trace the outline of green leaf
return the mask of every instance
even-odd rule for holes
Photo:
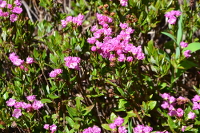
[[[105,129],[107,130],[111,130],[108,124],[102,124],[101,126]]]
[[[90,111],[91,113],[92,108],[93,110],[94,105],[91,105],[83,109],[87,111],[83,114],[84,116],[87,115]]]
[[[117,116],[112,112],[110,116],[110,120],[112,121],[116,120],[114,119],[117,118]]]
[[[66,116],[66,120],[73,129],[75,125],[75,123],[70,117]]]
[[[176,41],[175,37],[171,34],[166,32],[160,32],[163,34],[169,37],[175,42],[176,42]]]
[[[41,102],[44,103],[50,103],[53,102],[49,99],[41,99]]]
[[[180,47],[180,43],[182,39],[182,33],[183,35],[182,26],[182,22],[183,16],[181,14],[179,21],[178,22],[178,26],[177,39],[177,43],[178,47]]]
[[[149,101],[148,104],[149,110],[153,110],[155,107],[157,103],[157,101]]]
[[[180,47],[177,47],[176,50],[176,59],[179,59],[180,55]]]
[[[48,97],[52,99],[56,99],[60,97],[61,96],[52,95],[54,94],[49,94]]]
[[[171,132],[175,132],[174,129],[177,128],[175,121],[174,123],[170,116],[168,116],[168,121],[167,119],[170,129],[173,131]]]
[[[184,48],[183,51],[188,50],[192,51],[190,52],[196,52],[194,51],[200,50],[200,42],[195,42],[188,44],[188,47]]]

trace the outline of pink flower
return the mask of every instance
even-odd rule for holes
[[[32,105],[32,107],[34,110],[38,110],[44,106],[42,102],[37,100],[35,100]]]
[[[7,101],[6,102],[7,106],[10,106],[11,107],[15,105],[16,101],[17,100],[11,98]]]
[[[10,21],[13,22],[17,21],[18,16],[14,14],[11,14],[10,17]]]
[[[12,13],[14,13],[19,14],[23,11],[21,7],[14,7],[12,11]]]
[[[53,133],[57,130],[57,126],[54,124],[50,126],[50,129],[51,133]]]
[[[114,120],[114,124],[118,126],[120,126],[124,123],[124,119],[120,117],[118,117]]]
[[[16,6],[21,6],[21,1],[19,0],[15,0],[14,3]]]
[[[162,93],[164,94],[160,94],[160,95],[163,99],[168,100],[170,96],[168,93]]]
[[[74,57],[68,56],[70,57],[66,57],[64,58],[65,64],[66,66],[72,69],[74,69],[79,70],[80,68],[79,69],[79,64],[81,59],[78,57]]]
[[[168,23],[172,25],[176,23],[177,18],[176,17],[172,17],[168,19]]]
[[[187,51],[183,51],[185,52],[183,53],[186,58],[189,58],[191,55],[191,51],[189,50],[185,50]]]
[[[10,9],[12,9],[12,4],[7,4],[7,8]]]
[[[128,0],[120,0],[121,7],[122,6],[127,6],[128,4]]]
[[[26,60],[27,65],[28,64],[32,64],[34,61],[34,59],[30,57],[27,57]]]
[[[5,8],[7,4],[7,3],[8,2],[4,1],[1,0],[0,2],[0,6],[1,8]]]
[[[21,108],[22,106],[22,102],[16,102],[14,106],[16,108]]]
[[[196,117],[195,113],[191,112],[189,112],[188,115],[188,119],[194,119]]]
[[[18,118],[22,115],[21,110],[22,109],[14,109],[12,116],[16,118]]]
[[[110,123],[112,124],[109,124],[109,127],[112,129],[114,129],[118,126],[114,123]]]
[[[54,78],[58,75],[62,73],[62,69],[55,69],[49,73],[49,76],[52,78]]]
[[[182,42],[180,44],[181,48],[186,48],[188,45],[188,43]]]
[[[120,126],[119,128],[118,126],[118,132],[121,133],[127,133],[128,131],[124,126]]]
[[[49,128],[49,124],[45,124],[44,127],[44,129],[48,130]]]
[[[176,112],[177,112],[177,116],[180,117],[182,117],[184,113],[184,111],[180,108],[178,108]]]
[[[36,99],[36,95],[31,95],[26,97],[28,101],[34,101]]]

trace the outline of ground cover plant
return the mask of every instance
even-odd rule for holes
[[[200,64],[199,60],[200,40],[200,5],[198,0],[94,0],[0,0],[0,122],[0,132],[5,133],[108,133],[176,133],[184,132],[189,133],[196,133],[200,132],[200,118],[199,114],[200,104]]]

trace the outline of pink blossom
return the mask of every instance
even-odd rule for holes
[[[120,117],[118,117],[114,120],[114,124],[118,126],[120,126],[124,123],[124,119]]]
[[[128,131],[124,126],[120,126],[119,128],[118,126],[118,132],[121,133],[127,133]]]
[[[21,110],[22,109],[14,109],[12,116],[16,118],[18,118],[22,115]]]
[[[189,112],[188,115],[188,119],[194,119],[196,117],[195,113],[191,112]]]
[[[50,129],[51,133],[53,133],[57,130],[57,126],[54,124],[50,126]]]
[[[48,130],[50,125],[49,124],[45,124],[44,127],[44,129]]]
[[[17,21],[18,16],[14,14],[11,14],[10,17],[10,21],[13,22]]]
[[[120,0],[121,7],[122,6],[127,6],[128,4],[128,0]]]
[[[177,18],[176,17],[172,17],[168,19],[168,23],[172,25],[176,23]]]
[[[189,44],[185,42],[181,42],[180,44],[181,48],[186,48],[188,45]]]
[[[23,11],[21,7],[14,7],[12,11],[12,13],[14,13],[19,14]]]
[[[32,107],[34,110],[38,110],[44,106],[42,102],[37,100],[35,100],[32,105]]]
[[[31,57],[27,57],[26,60],[27,65],[28,64],[32,64],[34,61],[35,60]]]
[[[14,3],[16,6],[21,6],[21,0],[15,0]]]
[[[191,51],[189,50],[185,50],[187,51],[183,51],[185,52],[183,53],[186,58],[189,58],[191,55]]]
[[[49,76],[52,78],[54,78],[58,75],[62,73],[62,69],[55,69],[49,73]]]
[[[36,95],[31,95],[26,97],[28,101],[34,101],[36,99]]]
[[[112,129],[114,129],[118,126],[114,123],[110,123],[112,124],[109,124],[109,127]]]
[[[17,100],[11,98],[7,101],[6,102],[7,106],[10,106],[11,107],[15,105],[16,101]]]
[[[12,9],[12,4],[7,4],[7,8],[10,9]]]
[[[22,102],[16,102],[14,106],[16,108],[21,108],[22,106]]]
[[[5,1],[0,1],[0,6],[1,8],[5,8],[7,4],[7,2]]]
[[[177,112],[177,116],[180,117],[182,117],[184,113],[184,111],[180,108],[178,108],[176,112]]]
[[[74,57],[68,56],[70,57],[66,57],[64,58],[65,64],[66,66],[72,69],[74,69],[79,70],[80,68],[79,69],[79,64],[81,60],[79,57]]]

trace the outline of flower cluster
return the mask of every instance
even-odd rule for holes
[[[79,69],[79,64],[81,60],[79,57],[73,57],[69,56],[64,58],[65,64],[68,68],[73,69],[79,70],[80,68]]]
[[[61,23],[63,28],[67,26],[66,25],[69,23],[72,23],[78,25],[78,26],[82,25],[82,23],[84,19],[84,15],[80,14],[76,17],[69,16],[65,18],[67,19],[61,20]]]
[[[168,109],[169,112],[168,113],[169,116],[181,117],[184,115],[184,110],[181,108],[177,108],[176,110],[175,105],[182,105],[188,102],[188,99],[181,96],[180,96],[176,99],[175,97],[171,96],[167,93],[163,93],[165,94],[161,94],[161,96],[165,101],[164,100],[161,106],[164,109]],[[196,117],[195,113],[191,112],[189,112],[187,116],[187,119],[194,119]],[[193,103],[193,110],[198,109],[200,108],[196,108],[195,103]],[[193,99],[197,98],[198,96],[197,94]]]
[[[10,53],[9,56],[10,61],[16,66],[20,66],[20,68],[25,70],[26,71],[27,71],[27,67],[26,69],[23,64],[24,64],[24,60],[20,59],[19,56],[15,55],[17,54],[13,52],[14,53]],[[26,64],[32,64],[34,61],[35,60],[31,57],[27,57],[26,60]]]
[[[114,130],[116,130],[117,126],[118,128],[118,132],[121,133],[127,133],[128,132],[124,126],[121,125],[124,123],[124,119],[120,117],[117,117],[114,121],[113,123],[109,124],[109,127]]]
[[[151,127],[142,125],[138,125],[133,129],[134,133],[149,133],[154,129]]]
[[[168,23],[171,24],[175,24],[177,19],[176,17],[180,16],[181,14],[181,12],[179,11],[173,10],[171,11],[166,13],[165,16],[167,19],[168,17]]]
[[[121,7],[122,6],[127,6],[128,4],[128,0],[120,0]]]
[[[101,129],[97,126],[94,125],[93,127],[89,127],[86,129],[84,129],[82,133],[101,133]]]
[[[110,17],[100,14],[97,13],[96,16],[97,16],[98,24],[102,26],[99,30],[97,25],[94,25],[91,29],[91,30],[93,33],[93,37],[87,39],[87,42],[91,44],[95,44],[95,46],[92,46],[91,49],[92,51],[96,51],[97,52],[104,58],[108,58],[111,62],[116,60],[116,59],[120,62],[128,61],[129,62],[133,61],[133,59],[143,60],[145,58],[141,46],[139,46],[137,47],[132,44],[129,43],[131,36],[130,36],[134,31],[135,30],[130,27],[129,27],[127,23],[120,23],[121,31],[117,36],[113,37],[114,35],[113,31],[112,33],[112,28],[109,27],[109,24],[113,21]]]
[[[17,21],[18,17],[18,15],[22,13],[23,10],[20,6],[22,5],[20,0],[16,0],[14,1],[14,5],[6,3],[8,2],[6,1],[0,0],[0,17],[9,17],[10,15],[10,21],[13,22]],[[2,10],[7,10],[7,12],[6,12]]]
[[[26,97],[28,101],[32,102],[32,104],[24,102],[18,102],[14,99],[11,98],[7,101],[6,102],[7,106],[11,107],[13,106],[15,108],[12,115],[13,117],[18,118],[22,115],[22,109],[26,109],[28,113],[29,112],[33,110],[38,110],[43,107],[43,103],[40,101],[36,100],[36,96],[34,95],[30,95],[32,96],[28,96]]]
[[[62,69],[55,69],[49,73],[49,75],[51,78],[55,78],[55,77],[63,72]]]
[[[52,131],[50,132],[53,133],[57,130],[57,126],[54,124],[50,126],[49,124],[45,124],[44,127],[44,129]]]

